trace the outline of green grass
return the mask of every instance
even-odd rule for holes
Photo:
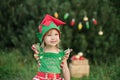
[[[33,57],[32,54],[32,53],[27,54],[29,55],[24,55],[17,50],[13,50],[15,51],[8,52],[0,51],[0,80],[32,80],[32,77],[36,74],[37,70],[37,66],[36,62]],[[90,68],[90,73],[88,77],[76,78],[71,78],[71,80],[120,80],[120,76],[119,78],[120,72],[120,68],[119,68],[120,66],[119,61],[120,63],[120,58],[118,58],[114,60],[114,62],[108,65],[107,63],[102,64],[98,65],[99,64],[93,65],[91,63]]]

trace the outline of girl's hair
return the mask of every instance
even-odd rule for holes
[[[59,34],[59,40],[60,38],[60,31],[56,29],[52,28],[54,29],[50,29],[48,32],[47,31],[43,37],[41,45],[41,46],[43,49],[46,45],[44,41],[44,37],[48,34],[50,33],[51,35],[52,30],[56,30]],[[56,47],[59,48],[59,44],[57,44]]]

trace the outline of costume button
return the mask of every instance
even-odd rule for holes
[[[61,57],[59,57],[59,60],[61,60]]]
[[[40,56],[40,59],[44,58],[42,57],[44,56]]]

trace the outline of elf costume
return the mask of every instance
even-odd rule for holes
[[[39,46],[41,45],[39,44],[35,45],[33,45],[32,48],[35,53],[34,55],[37,60],[39,64],[38,72],[37,75],[32,79],[35,80],[63,80],[61,77],[61,72],[62,66],[61,66],[63,58],[65,57],[65,52],[62,50],[59,51],[59,53],[49,52],[44,52],[43,48]],[[46,33],[47,32],[52,29],[56,29],[58,32],[60,37],[60,32],[59,25],[61,25],[65,24],[65,23],[47,14],[41,23],[39,27],[39,33],[37,33],[37,36],[40,41],[41,44],[43,41],[43,39]]]

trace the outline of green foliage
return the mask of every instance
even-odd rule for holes
[[[56,0],[49,0],[51,1],[45,0],[18,0],[20,1],[14,0],[3,0],[5,1],[0,1],[0,46],[1,49],[9,49],[16,48],[20,50],[23,55],[30,53],[30,48],[32,44],[38,42],[38,40],[36,37],[36,32],[38,32],[38,27],[44,15],[48,13],[49,14],[53,15],[56,10],[59,14],[59,18],[67,23],[66,24],[65,26],[61,27],[62,32],[61,41],[61,45],[64,49],[69,48],[73,48],[73,54],[75,54],[81,51],[85,53],[85,57],[89,58],[91,61],[95,62],[96,58],[99,63],[99,60],[104,62],[107,61],[112,60],[111,58],[113,57],[120,56],[120,50],[118,49],[120,46],[120,42],[119,44],[120,38],[120,29],[119,24],[120,26],[120,21],[119,6],[117,1],[109,0],[64,0],[60,1]],[[89,19],[90,29],[86,29],[85,24],[83,20],[83,16],[87,15]],[[75,26],[70,26],[70,22],[72,18],[76,18],[76,22]],[[79,31],[77,27],[80,20],[83,24],[83,29]],[[98,23],[98,25],[93,25],[93,24],[91,20],[93,17],[97,19]],[[67,13],[68,11],[69,15],[68,19],[64,20],[63,17],[65,13]],[[98,33],[101,28],[104,32],[103,36],[99,36]]]
[[[7,51],[0,51],[1,54],[0,59],[0,80],[31,80],[35,75],[37,71],[37,64],[34,58],[32,56],[34,55],[30,54],[25,56],[26,55],[22,55],[22,53],[17,50],[13,50],[9,52]],[[113,62],[107,63],[96,64],[98,63],[94,64],[96,65],[90,64],[90,73],[88,77],[85,76],[81,78],[73,78],[72,76],[71,80],[118,80],[120,79],[119,74],[120,76],[120,70],[119,65],[120,67],[119,61],[120,63],[120,57],[116,57]]]
[[[62,49],[73,48],[73,51],[71,55],[77,54],[77,53],[81,51],[83,52],[85,57],[89,59],[90,63],[90,75],[87,77],[80,78],[76,79],[77,78],[71,78],[71,80],[119,80],[120,70],[119,65],[120,67],[119,61],[120,63],[120,42],[119,44],[120,38],[120,13],[119,0],[48,0],[1,0],[0,3],[0,80],[31,80],[32,78],[36,73],[37,69],[37,65],[34,59],[30,48],[33,43],[37,43],[39,41],[36,37],[36,32],[38,32],[38,27],[45,14],[49,14],[53,15],[56,10],[59,14],[59,19],[60,19],[66,22],[66,25],[61,27],[61,45]],[[83,16],[87,15],[89,19],[90,28],[86,30],[85,23],[83,20]],[[83,24],[83,29],[79,31],[77,27],[80,20]],[[75,18],[76,20],[75,26],[70,26],[70,22],[72,18]],[[97,25],[94,25],[91,20],[93,17],[97,19],[98,23]],[[65,13],[69,13],[69,15],[68,19],[64,20],[64,17],[63,17]],[[98,33],[100,29],[102,29],[104,33],[101,37]],[[18,49],[16,50],[13,49]]]
[[[35,75],[35,71],[37,71],[37,65],[33,63],[36,63],[32,56],[32,54],[30,54],[26,56],[24,55],[23,57],[22,53],[17,50],[15,50],[11,52],[5,51],[6,52],[0,51],[1,54],[0,59],[0,80],[14,80],[12,79],[17,80],[28,80],[32,79],[33,75]]]

